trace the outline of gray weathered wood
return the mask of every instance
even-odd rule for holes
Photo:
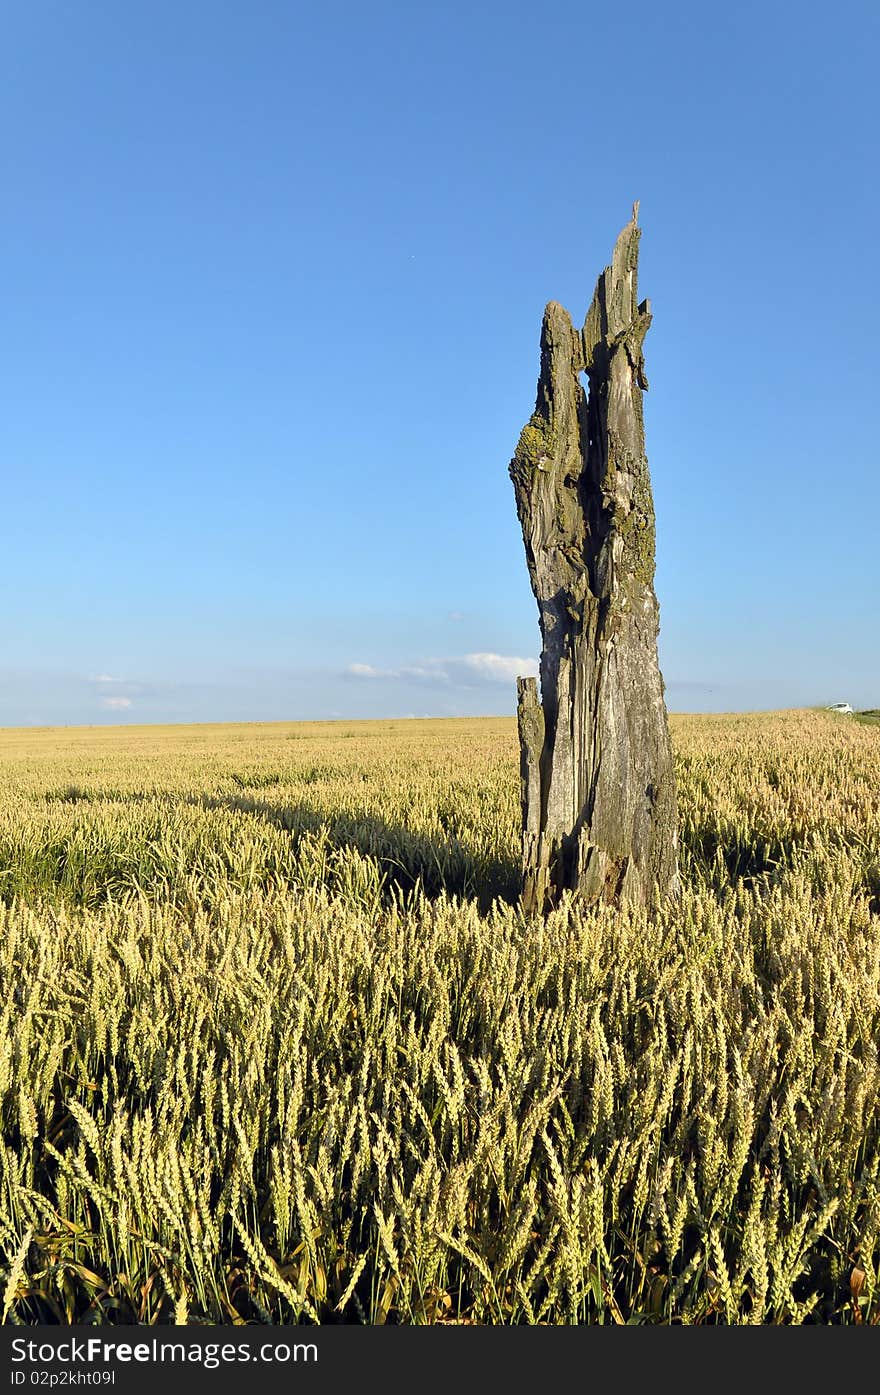
[[[678,892],[676,795],[663,686],[657,659],[659,612],[653,585],[655,561],[654,509],[644,439],[642,392],[647,388],[642,347],[651,319],[650,302],[637,300],[639,231],[635,204],[632,218],[618,237],[611,264],[600,277],[582,330],[575,329],[567,312],[553,301],[546,307],[541,335],[541,365],[535,411],[522,431],[510,468],[542,634],[540,704],[534,680],[518,680],[523,808],[523,906],[541,912],[568,888],[587,901],[646,901]]]

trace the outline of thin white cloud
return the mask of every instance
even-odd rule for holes
[[[424,683],[444,683],[449,681],[449,675],[439,662],[429,661],[425,664],[404,666],[398,669],[384,669],[368,664],[357,662],[349,664],[346,671],[350,676],[371,680],[383,679],[388,680],[402,679]]]
[[[441,664],[432,662],[427,665],[411,666],[402,667],[399,671],[399,676],[422,682],[439,682],[444,683],[449,682],[449,674]]]
[[[444,659],[430,659],[418,664],[406,665],[396,669],[384,669],[361,662],[349,664],[346,672],[353,677],[372,680],[401,680],[436,686],[450,685],[471,688],[487,683],[510,684],[517,676],[538,676],[538,663],[536,659],[501,655],[490,652],[480,652]]]
[[[463,662],[474,674],[485,681],[509,683],[518,677],[538,677],[538,662],[535,658],[510,657],[488,652],[465,654]]]
[[[101,673],[92,677],[91,681],[100,684],[115,683],[119,680],[110,675],[105,673]]]
[[[124,696],[115,696],[113,697],[106,697],[101,699],[101,704],[104,708],[114,710],[123,710],[132,707],[132,698]]]
[[[369,664],[355,662],[348,665],[347,672],[354,677],[372,679],[398,677],[397,673],[393,671],[382,670]]]

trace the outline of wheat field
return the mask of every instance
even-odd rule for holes
[[[0,731],[0,1292],[5,1323],[876,1323],[880,1318],[880,727],[826,713],[673,717],[681,824],[682,901],[644,914],[562,906],[543,922],[518,910],[518,755],[514,719]]]

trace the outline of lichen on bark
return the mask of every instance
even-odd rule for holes
[[[535,410],[524,427],[509,466],[542,633],[541,702],[533,679],[519,681],[519,706],[523,807],[523,907],[541,912],[570,890],[585,900],[648,902],[654,895],[674,894],[678,889],[676,796],[663,687],[657,656],[659,613],[654,589],[655,515],[644,438],[642,393],[647,387],[642,343],[652,320],[649,301],[637,302],[638,241],[637,204],[615,246],[611,264],[600,277],[582,329],[575,329],[567,312],[554,301],[546,306],[541,335],[541,365]]]

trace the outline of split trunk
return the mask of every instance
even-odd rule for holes
[[[540,664],[541,702],[534,678],[518,679],[523,811],[523,906],[529,911],[544,911],[569,889],[587,901],[646,902],[678,891],[676,794],[663,687],[657,656],[659,613],[654,588],[655,520],[644,438],[642,391],[647,388],[642,346],[651,318],[649,302],[637,300],[639,231],[636,206],[614,249],[612,263],[600,277],[582,330],[575,329],[567,312],[553,301],[545,309],[541,340],[541,366],[535,411],[522,432],[510,467],[543,640]]]

